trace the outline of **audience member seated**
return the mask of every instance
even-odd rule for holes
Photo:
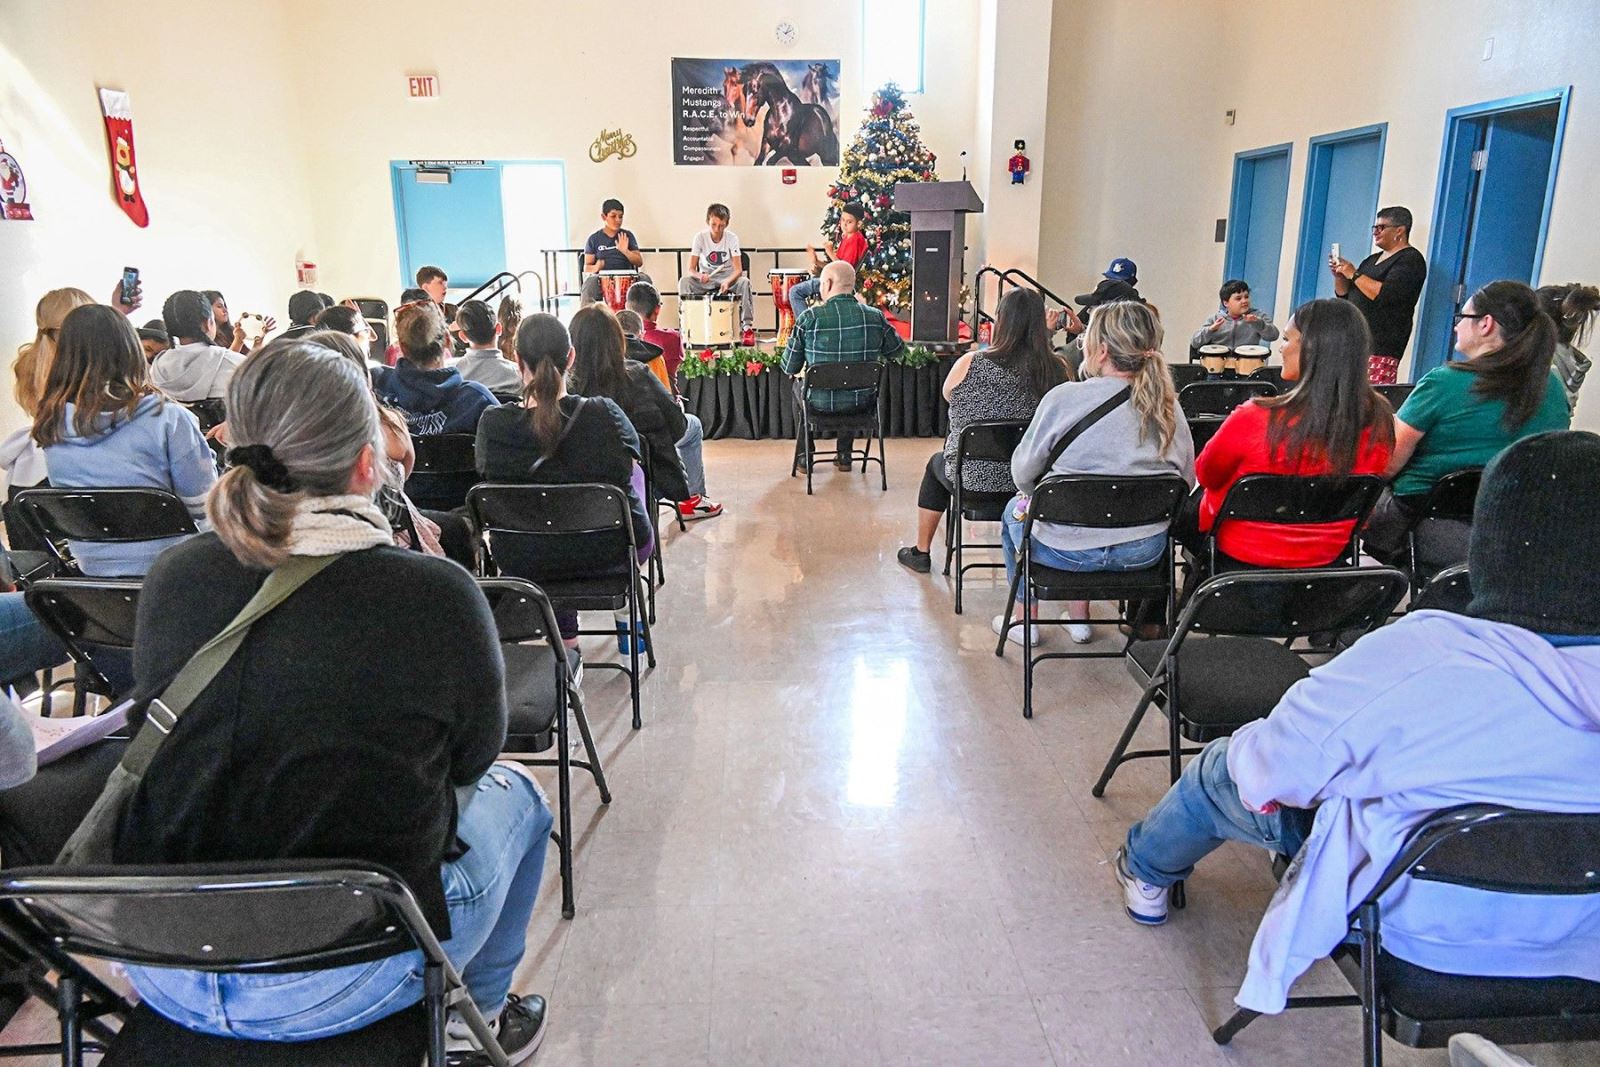
[[[325,308],[331,306],[331,301],[325,301],[320,293],[308,290],[299,290],[291,296],[288,305],[290,327],[282,334],[282,339],[293,339],[314,331],[316,327],[313,320]]]
[[[949,405],[949,431],[943,449],[931,456],[921,483],[916,544],[899,549],[898,562],[917,573],[929,573],[932,565],[930,550],[940,520],[949,510],[955,474],[955,459],[961,432],[971,423],[984,420],[1032,419],[1044,394],[1072,378],[1064,362],[1050,347],[1042,297],[1035,291],[1018,288],[1005,293],[997,308],[993,346],[967,353],[956,361],[944,381],[943,393]],[[1009,496],[1017,491],[1007,463],[976,459],[963,466],[963,492]]]
[[[178,496],[198,524],[205,522],[204,499],[216,479],[216,465],[192,412],[165,397],[150,381],[150,371],[131,323],[115,309],[91,303],[70,313],[61,327],[58,350],[33,420],[33,438],[45,452],[50,484],[58,488],[138,487],[165,490]],[[82,572],[90,577],[142,576],[162,550],[184,539],[169,538],[129,543],[72,543],[72,552]]]
[[[14,365],[15,382],[14,395],[20,410],[31,419],[36,415],[56,354],[61,325],[68,314],[79,307],[93,304],[94,300],[87,292],[73,287],[48,291],[36,304],[36,337],[19,347]],[[44,453],[33,440],[32,427],[28,426],[14,432],[0,443],[0,466],[5,470],[8,486],[8,499],[18,491],[48,483]],[[16,548],[15,531],[7,530],[13,536],[11,547]]]
[[[22,592],[0,592],[0,687],[7,687],[38,672],[66,663],[69,657],[65,649],[28,607]]]
[[[174,346],[159,356],[151,365],[151,381],[172,399],[186,404],[225,397],[231,376],[243,357],[215,343],[216,325],[212,315],[211,304],[199,291],[181,290],[170,295],[163,307],[163,318]]]
[[[722,514],[722,504],[706,499],[703,451],[704,434],[702,422],[696,415],[684,412],[685,429],[675,446],[685,474],[685,482],[690,494],[687,498],[675,501],[681,519],[686,522],[713,517]],[[657,345],[643,339],[643,320],[637,312],[626,308],[616,316],[627,342],[628,359],[644,363],[663,384],[676,405],[682,410],[683,401],[676,391],[673,376],[667,372],[664,351]]]
[[[635,271],[636,277],[633,284],[650,283],[652,279],[642,271],[643,255],[638,249],[638,241],[632,231],[623,228],[625,209],[620,199],[608,198],[603,202],[601,212],[602,228],[589,235],[585,242],[583,268],[584,278],[580,292],[580,307],[586,307],[602,299],[603,291],[601,271]]]
[[[654,545],[651,519],[646,506],[639,437],[632,423],[615,401],[607,397],[571,395],[567,391],[567,372],[575,369],[575,350],[566,328],[552,315],[536,313],[521,320],[515,346],[524,384],[524,403],[487,410],[477,429],[476,465],[487,481],[502,483],[555,484],[603,483],[626,491],[639,564],[649,560]],[[566,570],[580,575],[590,568],[588,559],[541,559],[547,574]],[[578,619],[575,613],[557,613],[561,631],[569,647],[577,648]],[[597,319],[615,326],[605,308],[594,305],[575,314],[574,326]]]
[[[516,336],[523,314],[521,303],[516,297],[507,296],[502,298],[498,306],[496,317],[500,329],[497,341],[497,346],[503,358],[516,369]],[[512,388],[520,392],[521,383],[519,370],[518,384]]]
[[[430,265],[419,268],[416,274],[416,285],[425,294],[426,298],[437,306],[447,324],[453,322],[457,309],[456,305],[448,303],[445,298],[448,291],[448,277],[442,268]]]
[[[660,349],[670,389],[676,394],[676,378],[684,357],[684,352],[681,334],[677,331],[660,328],[657,323],[661,302],[659,292],[653,285],[646,283],[637,283],[630,288],[626,301],[626,309],[639,315],[642,322],[642,328],[639,334],[640,339]]]
[[[1216,316],[1197,331],[1191,339],[1191,348],[1197,348],[1206,345],[1222,345],[1231,348],[1249,345],[1265,345],[1278,339],[1279,331],[1266,312],[1251,308],[1249,284],[1245,281],[1234,279],[1225,282],[1219,292],[1221,306]]]
[[[0,789],[9,789],[31,780],[37,771],[36,743],[26,715],[8,696],[0,694]]]
[[[799,375],[806,367],[818,363],[847,363],[885,360],[904,349],[903,341],[878,308],[869,307],[855,298],[855,268],[838,259],[823,267],[821,295],[824,303],[799,313],[784,352],[783,370],[790,375]],[[811,393],[810,404],[814,411],[833,414],[846,414],[864,411],[879,401],[874,389],[855,390],[818,390]],[[849,471],[854,435],[840,433],[835,467]],[[794,384],[796,396],[804,400],[804,383],[797,378]]]
[[[171,339],[166,329],[164,321],[160,319],[152,319],[136,331],[147,360],[152,363],[163,352],[171,348]]]
[[[1568,428],[1571,416],[1565,391],[1551,368],[1557,341],[1556,328],[1531,289],[1517,281],[1494,281],[1472,295],[1456,316],[1455,349],[1465,358],[1434,369],[1422,377],[1395,417],[1395,450],[1387,471],[1392,484],[1377,504],[1363,534],[1366,551],[1382,561],[1400,557],[1407,532],[1428,492],[1448,473],[1483,466],[1510,443],[1535,433]]]
[[[317,328],[316,333],[332,331],[349,337],[356,342],[363,353],[363,364],[367,369],[370,376],[387,369],[382,362],[372,359],[370,352],[375,333],[359,309],[347,303],[325,308],[314,316],[313,323]]]
[[[1191,551],[1199,555],[1206,532],[1211,531],[1227,493],[1240,478],[1253,474],[1313,476],[1383,475],[1395,447],[1392,408],[1369,384],[1365,360],[1370,350],[1370,336],[1363,315],[1345,300],[1325,299],[1303,304],[1288,321],[1281,352],[1284,382],[1294,387],[1285,395],[1254,399],[1235,408],[1194,461],[1199,492],[1192,496],[1175,532]],[[1348,548],[1353,524],[1296,525],[1229,520],[1217,534],[1217,548],[1227,560],[1263,567],[1317,567],[1329,564]]]
[[[1120,301],[1096,306],[1084,334],[1084,379],[1056,386],[1042,400],[1012,459],[1012,477],[1020,493],[1004,509],[1002,540],[1008,582],[1014,580],[1028,499],[1042,480],[1052,475],[1093,474],[1135,476],[1177,474],[1194,483],[1193,442],[1161,351],[1163,331],[1156,313],[1142,302]],[[1169,531],[1165,524],[1134,528],[1101,529],[1040,523],[1033,528],[1032,557],[1044,566],[1075,572],[1133,571],[1149,567],[1163,556]],[[1093,638],[1091,626],[1080,621],[1067,626],[1072,641],[1085,644]],[[1053,463],[1048,462],[1057,443],[1082,422],[1086,426]],[[1068,601],[1067,618],[1086,621],[1089,616],[1088,602]],[[1087,421],[1110,401],[1122,399],[1093,422]],[[991,626],[999,634],[1007,619],[996,615]],[[1010,639],[1023,642],[1020,626],[1006,632]],[[1037,618],[1037,604],[1029,604],[1028,618]]]
[[[679,280],[678,289],[680,299],[733,293],[740,302],[740,323],[748,344],[754,321],[753,293],[749,278],[745,275],[742,260],[742,247],[736,234],[727,229],[732,214],[724,204],[714,203],[708,206],[706,218],[707,228],[699,232],[693,239],[689,261],[689,272]]]
[[[667,373],[663,352],[660,347],[642,339],[643,321],[637,312],[625,309],[615,313],[619,326],[623,332],[625,343],[625,355],[628,360],[642,364],[647,367],[669,393],[674,393],[671,380]]]
[[[290,340],[267,345],[244,364],[230,389],[231,466],[207,504],[215,529],[159,560],[144,584],[135,653],[138,699],[155,698],[202,645],[227,625],[262,586],[266,574],[296,558],[332,556],[334,560],[251,627],[240,650],[189,708],[157,753],[122,819],[113,852],[120,865],[340,858],[387,867],[407,881],[482,1013],[496,1019],[500,1043],[515,1061],[542,1037],[544,1000],[509,995],[540,881],[552,821],[541,790],[521,768],[494,763],[507,729],[502,662],[493,618],[470,576],[454,565],[393,547],[386,519],[373,503],[383,437],[369,384],[353,361],[318,345]],[[191,1030],[256,1040],[304,1041],[355,1030],[417,1002],[422,994],[420,955],[414,951],[369,963],[295,974],[251,975],[129,966],[129,979],[147,1005]],[[451,636],[443,641],[402,627],[375,644],[347,624],[351,618],[427,621]]]
[[[798,283],[789,289],[787,297],[793,311],[797,314],[806,308],[819,296],[821,287],[820,274],[827,262],[839,260],[849,263],[854,268],[858,268],[867,251],[867,245],[861,230],[865,215],[864,207],[857,203],[846,203],[840,207],[839,222],[840,239],[837,248],[832,240],[827,241],[825,254],[819,256],[815,247],[807,243],[806,250],[815,276]]]
[[[204,291],[203,295],[211,303],[216,329],[215,342],[239,354],[247,354],[253,347],[241,328],[236,328],[224,296],[220,291]],[[262,319],[261,337],[275,330],[276,320],[269,316]],[[260,347],[258,342],[254,347]]]
[[[521,379],[515,363],[506,359],[499,349],[500,325],[488,304],[481,300],[468,300],[458,307],[454,323],[455,331],[468,346],[466,353],[455,361],[454,368],[465,380],[480,383],[493,392],[507,392],[520,391]]]
[[[1470,566],[1475,594],[1466,615],[1422,610],[1379,629],[1290,689],[1271,714],[1207,745],[1150,813],[1130,829],[1114,865],[1130,918],[1151,925],[1167,919],[1169,886],[1190,876],[1196,864],[1226,840],[1243,841],[1295,859],[1294,873],[1274,896],[1258,929],[1238,1004],[1267,1014],[1282,1011],[1290,984],[1346,937],[1347,917],[1401,850],[1410,832],[1434,812],[1459,804],[1489,803],[1550,812],[1600,812],[1593,774],[1600,754],[1600,437],[1558,431],[1528,437],[1499,454],[1485,472],[1471,535]],[[1383,900],[1383,949],[1405,961],[1450,975],[1600,978],[1600,902],[1593,896],[1517,896],[1409,879]]]
[[[447,365],[448,344],[445,320],[438,307],[430,302],[403,307],[396,314],[396,333],[402,356],[395,366],[380,376],[377,386],[379,401],[401,412],[413,437],[445,433],[473,434],[482,412],[498,403],[488,388],[477,382],[465,381],[457,370]]]
[[[1570,282],[1568,284],[1542,286],[1538,291],[1541,307],[1556,325],[1558,341],[1553,366],[1567,394],[1570,408],[1575,411],[1579,391],[1592,362],[1577,346],[1586,342],[1596,316],[1600,311],[1600,288]]]
[[[1120,301],[1144,301],[1137,289],[1137,265],[1131,260],[1120,257],[1111,262],[1094,290],[1088,293],[1078,295],[1073,299],[1082,309],[1081,314],[1066,306],[1047,315],[1047,324],[1052,334],[1059,330],[1066,330],[1069,340],[1062,352],[1073,374],[1081,377],[1083,372],[1083,334],[1088,316],[1094,308],[1102,304]]]

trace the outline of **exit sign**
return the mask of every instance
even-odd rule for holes
[[[409,98],[433,98],[438,96],[438,84],[436,75],[427,74],[425,75],[407,75],[408,93]]]

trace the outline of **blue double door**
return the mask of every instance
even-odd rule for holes
[[[1386,135],[1386,123],[1312,138],[1310,142],[1300,236],[1296,264],[1294,299],[1296,306],[1309,300],[1334,296],[1333,275],[1326,264],[1336,244],[1342,257],[1358,263],[1373,250],[1371,228],[1376,213]]]
[[[1242,279],[1250,285],[1252,305],[1272,315],[1276,315],[1277,289],[1288,195],[1291,145],[1284,144],[1238,154],[1235,158],[1232,193],[1225,251],[1225,274],[1227,279]]]

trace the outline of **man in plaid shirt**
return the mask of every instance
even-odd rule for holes
[[[793,376],[810,364],[880,361],[900,352],[904,343],[879,310],[860,303],[855,296],[855,269],[847,262],[835,259],[823,268],[820,280],[823,303],[800,313],[786,345],[783,370]],[[852,413],[867,410],[878,400],[874,389],[815,391],[810,398],[813,410],[830,413]],[[840,434],[835,465],[841,469],[849,470],[853,435]],[[802,397],[803,383],[797,379],[794,387]]]

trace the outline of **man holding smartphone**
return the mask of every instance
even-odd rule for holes
[[[1329,258],[1336,296],[1351,301],[1363,314],[1372,335],[1373,348],[1369,361],[1369,380],[1374,384],[1394,384],[1399,364],[1412,333],[1415,308],[1422,291],[1428,269],[1424,256],[1408,242],[1413,219],[1410,211],[1403,207],[1381,208],[1371,229],[1378,250],[1357,265],[1335,254]]]

